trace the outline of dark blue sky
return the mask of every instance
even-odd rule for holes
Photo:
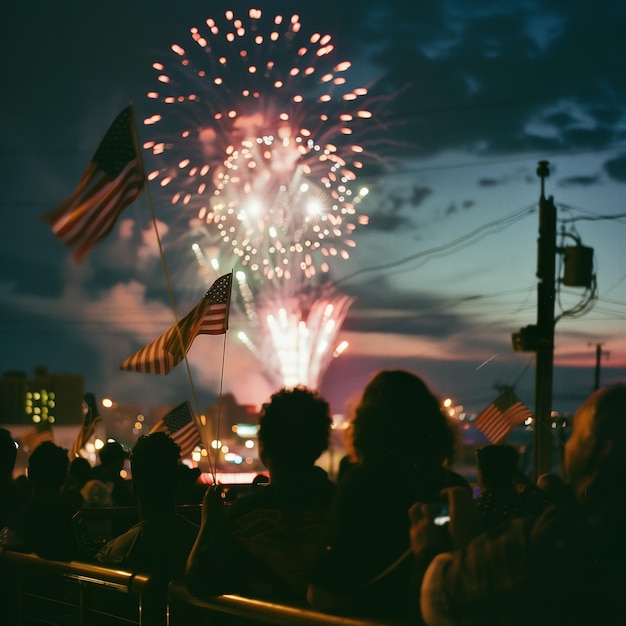
[[[355,233],[356,248],[348,261],[334,263],[331,274],[341,291],[355,298],[339,336],[351,345],[331,366],[321,384],[337,411],[381,367],[406,367],[423,375],[441,395],[449,395],[476,411],[495,398],[494,383],[516,384],[519,394],[531,407],[534,401],[534,366],[531,354],[512,353],[509,335],[536,319],[537,160],[550,160],[552,169],[546,190],[557,202],[559,225],[594,249],[599,296],[594,307],[578,318],[565,317],[557,324],[554,408],[571,411],[592,387],[595,344],[600,343],[609,355],[603,361],[603,382],[625,377],[624,314],[626,310],[625,254],[626,124],[626,4],[604,2],[602,12],[586,0],[490,2],[385,1],[305,2],[298,10],[303,31],[332,34],[337,61],[350,59],[349,83],[368,86],[377,122],[368,138],[372,158],[358,181],[371,189],[362,209],[371,222]],[[129,401],[178,403],[190,393],[183,366],[164,379],[117,371],[119,362],[172,323],[162,267],[156,249],[145,195],[124,214],[125,222],[79,267],[38,217],[70,195],[113,117],[132,100],[140,122],[155,109],[145,94],[156,86],[152,62],[172,59],[171,43],[189,44],[189,28],[241,3],[114,1],[105,3],[43,2],[7,6],[0,30],[3,87],[1,168],[0,327],[3,342],[0,371],[20,369],[28,372],[41,363],[56,372],[84,373],[88,390]],[[159,188],[150,189],[157,217],[169,231],[166,247],[174,290],[181,309],[192,307],[207,286],[181,246],[190,236],[187,216],[174,213]],[[235,338],[244,321],[235,316],[227,339],[224,386],[244,402],[261,403],[273,389],[259,362]],[[220,386],[222,339],[200,337],[189,355],[201,397],[210,399]],[[582,290],[562,288],[556,314],[575,308],[584,296]],[[291,15],[293,2],[260,2],[265,13]],[[151,127],[139,126],[142,142],[153,138]]]

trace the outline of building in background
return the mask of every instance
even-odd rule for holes
[[[33,376],[29,378],[24,372],[5,372],[0,380],[0,424],[33,426],[47,421],[51,425],[74,425],[81,424],[83,419],[82,406],[84,391],[84,376],[77,374],[50,374],[45,367],[40,366],[35,368]]]

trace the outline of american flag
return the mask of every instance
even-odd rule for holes
[[[168,413],[150,430],[149,434],[157,432],[165,432],[171,436],[174,441],[178,444],[181,450],[181,457],[188,456],[193,450],[197,444],[201,443],[201,437],[194,418],[192,412],[189,402],[186,401],[173,409]]]
[[[54,442],[54,436],[50,422],[44,421],[36,425],[33,429],[22,436],[21,441],[22,445],[27,448],[29,452],[31,452],[36,449],[39,445],[45,441],[49,441]]]
[[[497,444],[503,442],[513,427],[519,424],[532,415],[531,411],[516,395],[511,389],[507,389],[477,416],[473,422],[476,427],[481,430],[492,443]]]
[[[228,327],[228,323],[232,282],[232,272],[218,278],[207,292],[201,301],[181,320],[156,339],[123,361],[119,368],[123,370],[159,374],[167,374],[175,366],[182,361],[198,334],[224,334]]]
[[[104,137],[73,194],[54,210],[45,214],[41,217],[50,224],[55,235],[69,247],[74,249],[73,256],[78,261],[82,261],[92,248],[111,231],[117,219],[124,209],[135,201],[140,195],[144,179],[142,166],[134,138],[132,108],[129,106],[118,115]]]

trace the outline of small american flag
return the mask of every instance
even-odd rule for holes
[[[118,115],[104,137],[73,194],[54,210],[45,214],[41,217],[50,224],[55,235],[69,247],[74,249],[73,256],[78,261],[82,261],[92,248],[112,230],[117,219],[124,209],[139,198],[144,180],[143,170],[134,138],[132,108],[129,106]]]
[[[189,402],[186,401],[173,409],[168,413],[150,430],[149,434],[157,432],[165,432],[171,436],[181,449],[181,457],[187,457],[201,441],[201,437],[194,418],[192,412]]]
[[[494,401],[475,418],[474,424],[493,444],[498,444],[504,441],[511,430],[532,415],[531,411],[516,395],[511,389],[507,389]]]
[[[176,365],[182,361],[198,334],[224,334],[228,327],[232,277],[232,272],[217,279],[199,303],[181,320],[156,339],[123,361],[119,368],[123,370],[159,374],[167,374]]]

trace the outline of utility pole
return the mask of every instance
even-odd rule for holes
[[[545,198],[545,179],[549,174],[549,162],[539,161],[536,174],[541,178],[541,192],[539,200],[539,230],[537,271],[536,275],[538,279],[536,365],[534,443],[534,480],[544,473],[552,471],[552,432],[551,423],[553,379],[554,331],[555,284],[556,228],[556,209],[552,196]]]
[[[536,174],[541,178],[541,191],[539,201],[539,229],[537,270],[536,275],[538,279],[537,306],[537,324],[524,327],[512,335],[513,350],[536,353],[535,408],[534,423],[533,468],[535,480],[543,474],[552,471],[552,406],[555,321],[554,313],[556,290],[556,254],[563,254],[565,272],[562,282],[566,285],[595,290],[595,275],[593,271],[593,249],[582,245],[578,237],[571,235],[576,241],[576,247],[556,248],[556,209],[552,196],[545,198],[545,180],[549,175],[549,162],[539,161]],[[596,385],[599,386],[599,370],[600,348],[598,344],[596,355]]]
[[[595,346],[595,362],[594,385],[594,390],[598,390],[600,387],[600,376],[601,364],[602,350],[601,346],[604,344],[598,342]],[[594,345],[589,343],[588,345]]]

